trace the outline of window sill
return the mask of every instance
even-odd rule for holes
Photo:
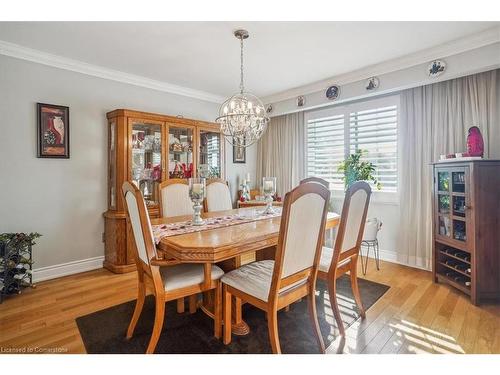
[[[376,191],[375,189],[372,193],[370,200],[371,203],[389,205],[399,206],[399,194],[396,192],[390,192]],[[331,190],[331,198],[334,200],[339,201],[343,200],[345,195],[344,191],[338,190]]]

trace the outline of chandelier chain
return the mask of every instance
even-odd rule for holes
[[[243,39],[241,36],[240,41],[240,93],[243,93],[244,91],[244,75],[243,56]]]

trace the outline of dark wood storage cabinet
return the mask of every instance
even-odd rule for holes
[[[472,303],[476,305],[485,301],[500,300],[500,160],[475,160],[473,161],[457,161],[434,163],[434,187],[433,191],[434,203],[433,274],[434,282],[444,282],[460,290],[470,296]]]

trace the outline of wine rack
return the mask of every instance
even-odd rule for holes
[[[433,273],[434,281],[447,284],[461,291],[470,297],[472,303],[476,305],[487,301],[500,301],[500,195],[497,190],[500,185],[500,160],[484,160],[464,161],[459,160],[434,163],[434,187],[433,191],[434,203],[433,260]]]
[[[471,257],[469,253],[446,245],[438,245],[437,264],[438,267],[437,272],[438,279],[443,279],[464,292],[469,295],[471,294],[471,287],[472,281],[471,277],[472,273],[471,262]]]
[[[6,296],[21,294],[22,290],[27,287],[35,287],[32,278],[32,267],[33,263],[32,252],[33,239],[40,236],[35,233],[28,234],[20,233],[4,233],[0,235],[0,303],[2,303]]]

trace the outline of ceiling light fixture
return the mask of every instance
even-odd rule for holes
[[[229,143],[233,145],[246,147],[256,142],[262,135],[266,129],[269,118],[260,99],[256,96],[244,90],[243,42],[243,40],[249,37],[248,31],[244,30],[236,30],[233,35],[240,40],[241,57],[240,72],[240,92],[227,99],[221,106],[219,110],[219,116],[215,121],[220,124],[222,132]]]

